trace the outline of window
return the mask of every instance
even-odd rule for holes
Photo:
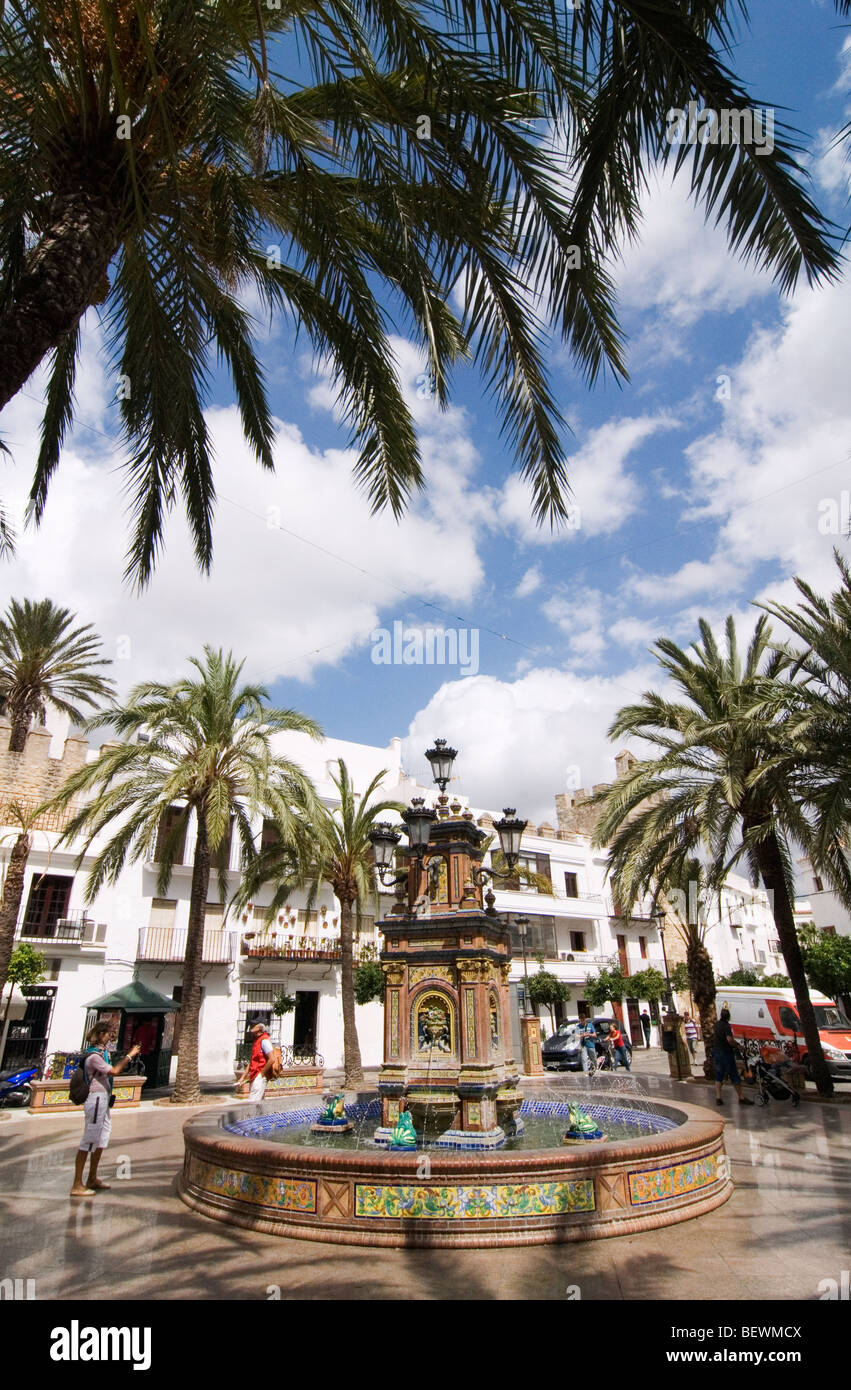
[[[638,937],[640,955],[641,959],[647,959],[647,946],[646,939],[643,935]]]
[[[823,890],[823,882],[819,875],[814,875],[815,891],[821,893]]]
[[[21,932],[23,937],[52,938],[57,935],[57,925],[67,914],[73,881],[73,877],[51,874],[35,875],[32,881]]]
[[[565,882],[565,891],[568,898],[578,898],[578,875],[574,872],[565,872],[564,876]]]
[[[793,1009],[787,1006],[781,1006],[779,1012],[779,1018],[780,1026],[790,1031],[801,1034],[802,1030],[799,1018]]]
[[[556,919],[550,916],[536,915],[530,917],[525,942],[526,954],[529,959],[539,952],[543,952],[545,956],[551,959],[557,959],[556,934]],[[516,927],[513,916],[508,922],[512,944],[512,951],[515,956],[522,956],[522,939]]]
[[[157,835],[154,859],[159,862],[167,845],[173,849],[173,864],[178,865],[183,864],[186,837],[187,809],[171,805],[161,818]]]
[[[228,871],[230,866],[234,827],[234,817],[231,816],[228,830],[220,846],[211,856],[211,864],[215,872],[220,869]]]
[[[224,905],[220,903],[212,903],[208,902],[205,906],[205,910],[204,927],[205,931],[221,931],[223,923]]]
[[[177,901],[159,898],[153,898],[151,904],[149,923],[150,928],[174,928]]]
[[[586,950],[585,939],[585,933],[580,931],[575,931],[571,930],[570,936],[571,951],[583,952]]]
[[[268,819],[264,819],[262,828],[260,848],[261,852],[268,850],[280,842],[281,838],[279,830],[275,822]]]
[[[517,875],[503,881],[503,886],[514,891],[525,891],[548,895],[552,895],[551,869],[550,856],[545,855],[521,855],[518,860],[518,868],[524,871],[526,875],[532,875],[546,881],[539,883],[526,877]]]

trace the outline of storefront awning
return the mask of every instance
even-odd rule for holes
[[[139,981],[133,982],[98,998],[85,1005],[90,1009],[119,1009],[129,1013],[179,1012],[180,1004]]]

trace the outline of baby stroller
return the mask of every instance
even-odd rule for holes
[[[766,1106],[770,1099],[791,1102],[793,1108],[800,1106],[800,1095],[775,1068],[758,1057],[751,1060],[750,1069],[757,1089],[754,1099],[757,1105]]]

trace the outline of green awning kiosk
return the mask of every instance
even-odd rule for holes
[[[111,1048],[119,1055],[123,1055],[135,1044],[139,1045],[149,1088],[168,1085],[174,1034],[175,1017],[181,1006],[140,981],[135,980],[125,986],[101,996],[87,1005],[86,1033],[95,1022],[108,1021],[112,1025]]]

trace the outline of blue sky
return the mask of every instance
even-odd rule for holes
[[[443,416],[416,392],[422,365],[405,339],[396,341],[398,367],[417,411],[430,489],[401,524],[371,517],[350,482],[351,461],[326,382],[307,353],[280,325],[264,331],[262,350],[280,430],[277,477],[265,479],[246,455],[226,385],[219,389],[211,416],[218,456],[219,504],[213,577],[206,581],[194,574],[183,522],[172,518],[164,560],[149,591],[139,599],[121,585],[125,534],[110,384],[93,314],[86,320],[87,355],[78,390],[80,422],[66,451],[44,525],[0,575],[1,597],[49,594],[99,626],[123,688],[147,676],[174,677],[204,641],[232,647],[281,702],[306,710],[338,737],[384,745],[394,733],[405,737],[409,771],[425,772],[421,751],[435,734],[458,741],[460,783],[480,806],[513,802],[537,819],[552,818],[552,796],[569,782],[598,783],[613,772],[605,731],[617,708],[656,680],[648,646],[659,632],[692,641],[700,613],[716,623],[729,611],[753,623],[752,597],[790,595],[790,577],[799,572],[824,589],[832,585],[832,546],[846,544],[824,520],[850,487],[851,395],[847,386],[851,293],[846,283],[780,300],[771,283],[728,255],[723,230],[706,227],[683,185],[655,180],[644,202],[644,234],[616,266],[632,381],[587,389],[559,348],[551,356],[556,394],[573,431],[568,447],[577,525],[555,537],[530,525],[528,503],[473,370],[457,374],[451,410]],[[804,131],[815,200],[843,227],[849,224],[849,165],[831,143],[849,115],[851,47],[831,4],[805,0],[754,0],[733,64],[755,98]],[[478,671],[465,679],[459,667],[375,664],[372,633],[397,623],[478,631]],[[6,496],[22,501],[37,434],[41,381],[35,378],[3,417],[4,436],[16,448]]]

